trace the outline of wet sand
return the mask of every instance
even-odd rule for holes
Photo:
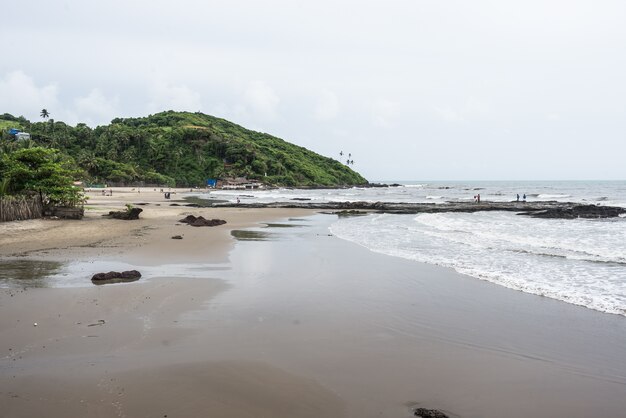
[[[4,259],[79,261],[72,274],[83,271],[93,261],[99,268],[109,262],[138,266],[151,274],[132,284],[62,289],[58,288],[4,289],[0,291],[0,407],[3,416],[244,417],[408,417],[413,406],[442,409],[452,417],[624,417],[626,390],[626,319],[499,287],[445,269],[381,255],[329,235],[327,227],[336,218],[304,211],[187,208],[166,206],[155,193],[136,225],[98,217],[112,201],[101,197],[83,224],[92,234],[85,237],[79,226],[60,221],[30,221],[21,227],[0,225],[0,255]],[[184,213],[227,219],[226,226],[211,228],[177,226],[175,220]],[[232,237],[232,230],[247,230],[237,242]],[[129,190],[118,204],[135,198]],[[169,237],[184,232],[181,242]],[[266,220],[268,227],[254,226]]]

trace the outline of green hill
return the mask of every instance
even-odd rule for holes
[[[15,146],[6,131],[11,127],[18,127],[30,132],[34,144],[55,148],[74,158],[78,166],[84,170],[86,181],[100,182],[164,184],[182,186],[201,186],[210,178],[241,177],[258,180],[270,185],[301,187],[362,185],[367,183],[366,179],[339,161],[323,156],[270,135],[249,130],[226,120],[199,113],[168,111],[142,118],[116,118],[108,125],[91,128],[82,123],[74,127],[58,121],[30,122],[22,117],[16,118],[8,114],[0,115],[0,126],[2,130],[2,146]]]

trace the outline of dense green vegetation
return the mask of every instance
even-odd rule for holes
[[[115,118],[110,125],[91,128],[83,124],[72,126],[50,119],[48,112],[45,117],[42,112],[43,122],[31,122],[22,117],[16,117],[6,114],[0,116],[0,127],[2,134],[0,145],[5,151],[19,147],[40,146],[58,149],[60,153],[72,158],[83,173],[82,177],[89,182],[99,183],[140,184],[138,183],[185,186],[203,186],[208,178],[242,177],[258,180],[270,185],[293,186],[341,186],[365,184],[366,180],[347,166],[333,159],[325,157],[267,134],[249,130],[225,120],[200,113],[178,112],[169,111],[141,118]],[[7,133],[8,128],[19,128],[31,134],[31,141],[20,145]]]
[[[72,207],[83,204],[85,200],[81,188],[73,187],[73,179],[80,173],[75,169],[73,160],[62,155],[57,150],[38,147],[20,149],[10,152],[3,152],[0,156],[0,197],[7,195],[18,195],[32,193],[40,194],[45,205]]]

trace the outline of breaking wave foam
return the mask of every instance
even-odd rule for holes
[[[459,272],[517,290],[548,297],[608,313],[626,315],[626,219],[606,220],[543,220],[521,217],[506,213],[486,213],[464,214],[443,213],[439,214],[401,215],[371,215],[367,217],[341,220],[331,226],[332,233],[339,237],[359,244],[373,251],[407,259],[454,268]]]

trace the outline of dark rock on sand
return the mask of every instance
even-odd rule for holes
[[[129,220],[135,220],[139,219],[139,214],[144,210],[140,208],[131,208],[131,209],[124,211],[110,211],[108,215],[109,216],[116,219]]]
[[[576,205],[569,207],[557,207],[523,214],[536,218],[553,218],[564,219],[587,218],[604,218],[617,217],[621,214],[626,213],[626,209],[619,207],[600,206],[592,205]]]
[[[414,410],[414,416],[424,418],[449,418],[449,416],[438,410],[432,409],[420,408],[418,408]]]
[[[120,283],[123,282],[132,282],[141,279],[141,273],[136,270],[132,270],[128,271],[119,272],[111,271],[107,273],[98,273],[92,276],[92,282],[95,284]]]
[[[192,226],[198,227],[205,226],[217,226],[225,224],[226,222],[225,220],[217,219],[206,219],[201,216],[196,217],[193,215],[189,215],[183,219],[179,220],[179,222],[188,224]]]
[[[176,236],[172,236],[171,239],[174,239],[181,240],[184,238],[180,235],[174,235]]]

